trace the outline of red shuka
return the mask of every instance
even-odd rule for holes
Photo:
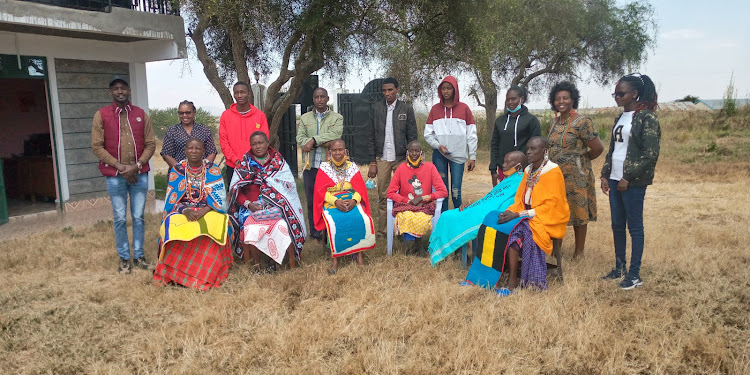
[[[335,186],[336,182],[327,174],[325,170],[330,169],[330,163],[327,167],[323,163],[317,173],[315,182],[314,193],[313,215],[315,219],[314,226],[316,230],[323,231],[327,229],[323,218],[323,207],[325,200],[325,195],[329,188]],[[366,214],[371,216],[369,200],[366,186],[357,166],[353,161],[347,171],[347,176],[351,176],[348,180],[351,184],[354,191],[360,194],[361,198],[360,203],[363,207]]]

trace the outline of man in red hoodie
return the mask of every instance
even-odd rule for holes
[[[256,107],[251,104],[252,98],[252,92],[248,83],[240,81],[233,85],[233,93],[236,103],[231,105],[229,109],[225,110],[220,117],[219,133],[220,145],[226,161],[226,167],[224,171],[224,179],[227,190],[229,187],[230,183],[236,163],[242,159],[244,155],[250,148],[250,142],[249,138],[252,133],[256,131],[263,131],[269,138],[269,128],[265,114]]]
[[[449,75],[442,80],[437,90],[440,101],[432,107],[425,124],[424,135],[426,142],[433,148],[432,161],[440,174],[446,187],[450,186],[451,197],[455,208],[460,207],[462,202],[461,193],[464,165],[466,164],[468,171],[473,171],[475,164],[478,138],[474,119],[470,108],[464,103],[459,101],[459,91],[457,81],[454,77]],[[448,211],[448,200],[443,200],[442,211]]]

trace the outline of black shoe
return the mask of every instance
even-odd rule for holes
[[[611,270],[608,274],[602,277],[603,280],[614,280],[622,278],[625,274],[624,270],[619,269],[615,268],[616,269]]]
[[[130,260],[120,259],[118,270],[119,274],[130,274],[131,272]]]
[[[154,270],[154,266],[150,264],[146,261],[145,257],[141,257],[133,260],[133,267],[145,270]]]
[[[629,290],[642,285],[643,284],[642,280],[638,277],[633,277],[627,276],[619,285],[619,287],[624,290]]]

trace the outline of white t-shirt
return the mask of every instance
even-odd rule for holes
[[[629,139],[631,130],[634,111],[624,112],[614,127],[612,132],[612,136],[614,140],[614,149],[612,155],[612,159],[610,179],[617,181],[621,180],[623,177],[623,172],[624,162],[626,158]]]

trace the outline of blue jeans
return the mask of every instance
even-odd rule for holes
[[[130,252],[127,229],[127,206],[128,194],[130,197],[130,208],[133,225],[133,252],[134,258],[140,258],[145,256],[143,247],[145,230],[144,221],[144,212],[148,187],[148,173],[143,173],[138,175],[138,181],[133,184],[129,183],[120,175],[113,177],[106,177],[107,181],[107,189],[110,196],[112,205],[114,222],[115,239],[117,252],[121,259],[126,260],[130,260]]]
[[[640,278],[640,269],[644,246],[643,206],[646,190],[646,186],[629,187],[625,192],[621,192],[617,191],[617,187],[618,181],[613,180],[609,180],[609,197],[611,212],[611,224],[613,233],[616,261],[615,268],[623,271],[627,268],[626,257],[626,245],[627,239],[625,231],[627,227],[630,233],[632,243],[631,264],[628,273],[628,277],[636,277]]]
[[[451,161],[444,156],[437,150],[433,150],[432,161],[440,175],[452,199],[454,208],[459,208],[462,202],[461,193],[462,180],[465,164],[461,164]],[[445,199],[442,206],[442,212],[448,211],[449,201]],[[450,186],[449,183],[449,174],[450,176]]]

